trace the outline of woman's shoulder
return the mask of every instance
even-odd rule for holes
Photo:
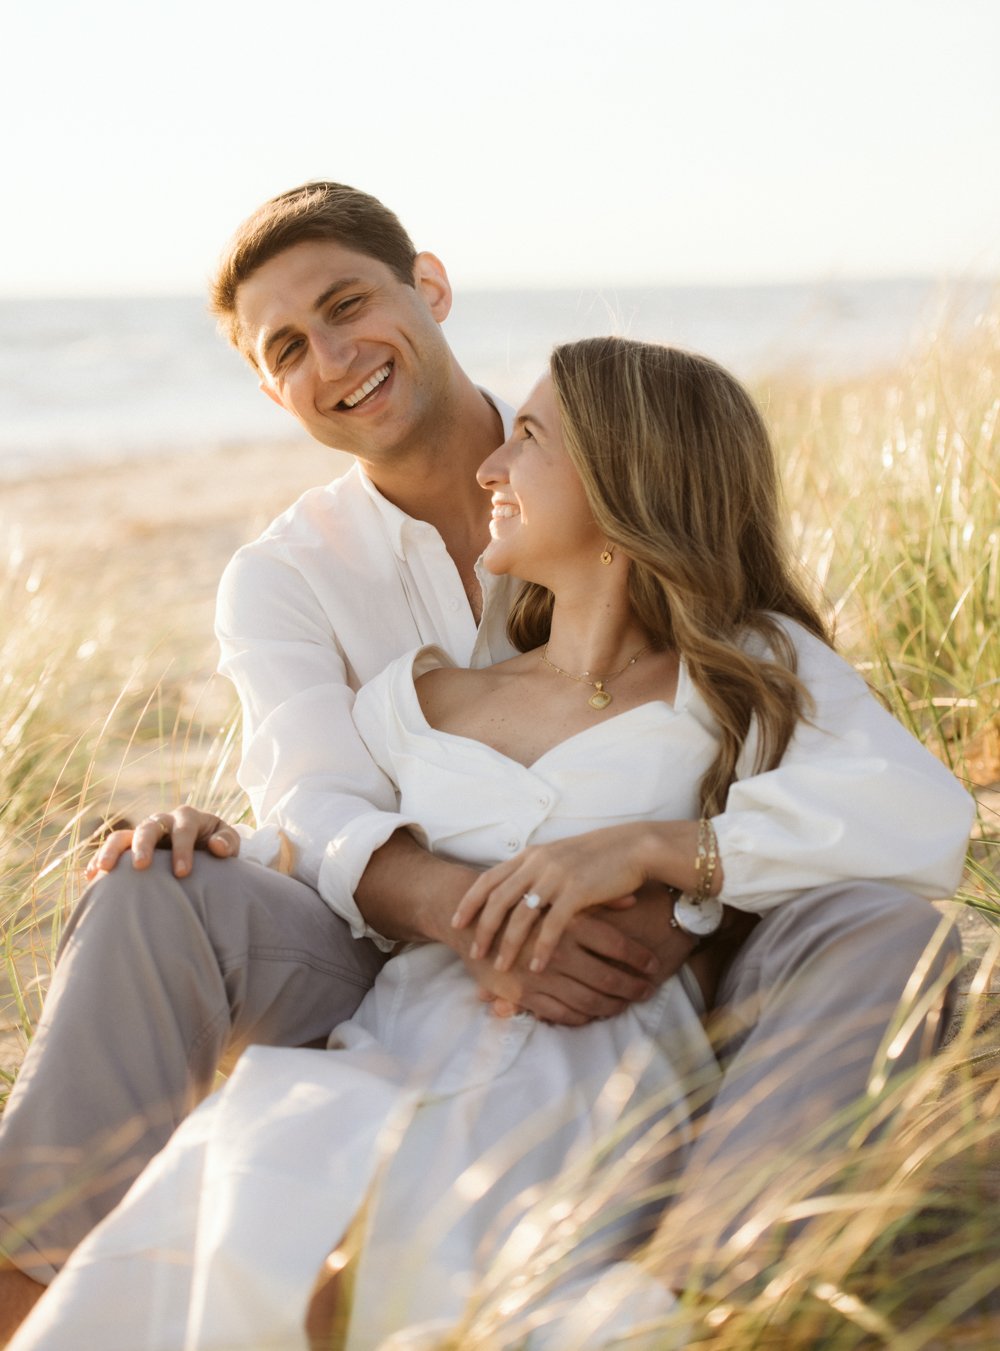
[[[471,672],[453,666],[422,661],[419,666],[415,663],[412,669],[412,681],[414,690],[425,720],[433,725],[436,721],[438,712],[443,708],[447,708],[468,695],[466,688]]]
[[[738,643],[747,653],[764,660],[782,660],[782,648],[788,645],[796,656],[836,656],[832,647],[799,621],[779,612],[765,611],[756,622],[750,622],[740,631]]]
[[[866,683],[861,674],[823,638],[792,617],[776,612],[767,612],[765,625],[748,627],[742,636],[743,649],[762,661],[777,661],[784,665],[792,658],[796,674],[806,687],[830,689],[837,687],[844,693],[856,694],[867,689]],[[782,644],[774,640],[779,633],[788,645],[789,650],[782,652]]]

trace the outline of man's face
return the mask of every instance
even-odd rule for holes
[[[446,394],[453,360],[439,325],[450,310],[451,290],[441,264],[430,254],[417,255],[413,287],[401,282],[386,264],[330,241],[308,241],[293,246],[265,263],[238,290],[236,308],[243,335],[261,371],[261,390],[291,413],[320,443],[353,453],[374,469],[391,462],[404,449],[432,436],[436,419],[446,415]]]

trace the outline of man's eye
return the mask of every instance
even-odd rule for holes
[[[348,312],[359,304],[362,298],[359,296],[353,296],[340,301],[334,305],[332,313],[334,317],[339,317]]]
[[[290,342],[281,348],[277,360],[277,364],[279,368],[287,363],[297,352],[302,344],[301,339],[297,339]]]

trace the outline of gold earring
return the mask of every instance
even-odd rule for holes
[[[611,564],[613,560],[613,547],[610,543],[606,543],[605,547],[600,556],[600,560],[603,565],[607,566]]]

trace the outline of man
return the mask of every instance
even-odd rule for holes
[[[297,853],[297,873],[321,892],[242,860],[189,859],[197,816],[185,810],[137,829],[132,862],[91,887],[70,923],[44,1015],[3,1120],[0,1183],[3,1245],[21,1270],[1,1275],[11,1299],[28,1305],[74,1245],[121,1196],[143,1164],[211,1085],[221,1055],[250,1041],[301,1044],[325,1037],[358,1003],[383,960],[376,946],[357,942],[326,902],[356,896],[373,928],[399,939],[423,934],[467,946],[448,921],[472,875],[423,852],[404,831],[377,838],[381,818],[363,799],[330,801],[322,786],[324,764],[358,762],[360,784],[371,771],[350,724],[351,691],[416,642],[439,641],[460,661],[486,663],[511,654],[504,630],[511,588],[478,573],[476,561],[488,537],[489,501],[475,481],[475,468],[504,439],[504,415],[460,370],[440,330],[452,297],[439,261],[415,250],[394,216],[371,198],[335,184],[285,194],[241,230],[217,282],[215,305],[260,377],[261,387],[326,444],[353,451],[364,471],[311,495],[277,528],[235,560],[223,582],[218,616],[223,663],[244,697],[246,750],[242,776],[262,821],[276,805]],[[498,975],[486,962],[469,964],[484,987],[544,1017],[579,1023],[651,993],[655,956],[611,918],[581,924],[550,976]],[[174,876],[151,848],[169,821],[174,831]],[[221,825],[209,850],[236,852],[233,833]],[[97,860],[109,867],[120,837]]]
[[[296,1045],[321,1039],[356,1006],[394,940],[427,939],[451,945],[501,1013],[516,1009],[576,1025],[647,996],[692,950],[689,934],[671,924],[673,902],[650,897],[628,911],[580,917],[541,976],[521,965],[504,974],[468,956],[472,935],[449,924],[473,872],[425,853],[393,814],[375,809],[374,768],[350,721],[353,692],[397,655],[421,643],[438,642],[459,662],[482,666],[512,653],[503,628],[512,590],[478,566],[491,508],[474,470],[503,439],[509,413],[474,386],[458,365],[440,330],[452,302],[447,276],[434,255],[416,252],[395,217],[371,197],[336,184],[313,184],[268,202],[238,231],[215,284],[214,308],[259,376],[260,387],[323,443],[353,453],[358,465],[340,481],[307,495],[229,565],[221,586],[217,625],[224,671],[238,687],[244,711],[243,784],[265,829],[249,848],[269,858],[289,845],[295,879],[241,858],[232,828],[189,808],[151,818],[131,838],[132,866],[114,867],[129,839],[112,838],[95,861],[98,880],[73,914],[41,1022],[0,1134],[0,1235],[15,1267],[2,1274],[10,1330],[86,1231],[118,1200],[144,1163],[209,1087],[221,1058],[251,1041]],[[746,1019],[722,1096],[728,1115],[767,1075],[759,1046],[796,1033],[810,1039],[809,1078],[747,1115],[742,1144],[795,1128],[795,1094],[821,1113],[840,1108],[861,1090],[874,1047],[937,921],[931,907],[898,889],[874,888],[864,913],[845,914],[835,895],[781,908],[781,920],[758,925],[752,960],[735,963],[726,995],[756,1010]],[[330,790],[331,766],[356,778],[357,796]],[[525,830],[512,818],[500,844],[513,855],[523,846]],[[847,1015],[873,1024],[853,1040],[843,1032]],[[170,834],[171,858],[153,848]],[[723,1149],[708,1131],[706,1151]],[[916,1054],[916,1036],[898,1063]]]

